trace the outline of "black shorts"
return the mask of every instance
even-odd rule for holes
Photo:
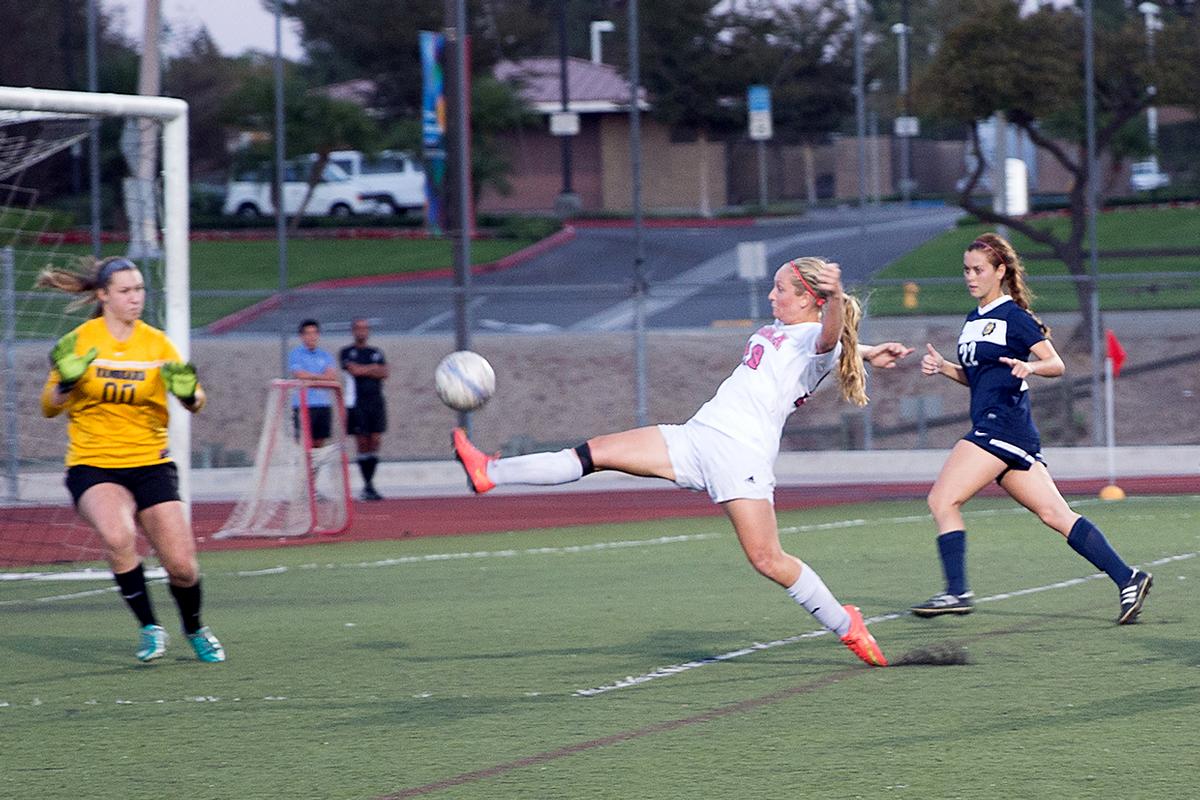
[[[347,434],[352,435],[363,435],[384,433],[387,429],[386,408],[382,397],[376,398],[359,398],[354,407],[347,409]]]
[[[115,483],[125,488],[134,496],[137,512],[164,502],[181,500],[178,487],[178,475],[176,466],[172,461],[147,466],[120,468],[105,468],[88,465],[77,465],[69,467],[66,474],[65,484],[77,509],[81,497],[90,487],[103,483]]]
[[[308,413],[312,440],[325,440],[330,438],[332,428],[331,424],[332,410],[329,406],[309,406]],[[299,438],[300,426],[300,415],[299,408],[293,408],[293,418],[294,430]]]

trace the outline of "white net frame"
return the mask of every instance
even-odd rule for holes
[[[89,135],[92,117],[86,115],[9,109],[0,108],[0,181],[6,180],[58,152],[72,146]],[[13,133],[17,126],[37,128],[37,135],[30,135],[23,131]]]
[[[254,537],[280,538],[313,535],[335,535],[345,532],[353,523],[353,506],[350,483],[347,417],[341,384],[336,382],[277,379],[271,382],[267,397],[259,441],[249,485],[215,538]],[[309,391],[328,390],[333,396],[329,441],[321,447],[314,447],[309,419]]]

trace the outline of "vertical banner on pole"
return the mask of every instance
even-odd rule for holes
[[[446,143],[445,52],[445,36],[437,32],[421,31],[419,39],[423,81],[422,102],[422,136],[426,183],[426,227],[431,234],[439,235],[444,232],[446,225]]]

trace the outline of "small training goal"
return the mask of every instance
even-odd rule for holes
[[[247,537],[293,537],[314,534],[332,535],[344,532],[353,523],[346,428],[346,413],[340,383],[274,379],[269,388],[255,460],[249,482],[227,521],[215,538]],[[328,437],[321,440],[314,439],[314,430],[328,422]]]

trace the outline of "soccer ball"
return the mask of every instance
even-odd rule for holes
[[[438,396],[447,406],[458,411],[465,412],[479,409],[489,400],[495,390],[495,373],[488,361],[476,352],[464,350],[451,353],[441,360],[435,371],[435,386]]]

